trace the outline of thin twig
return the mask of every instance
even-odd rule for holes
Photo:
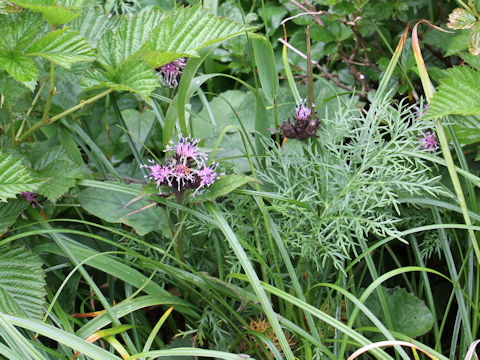
[[[311,12],[308,8],[294,0],[289,0],[292,4],[296,6],[300,9],[310,14],[317,24],[324,26],[324,24],[322,20],[313,12]]]
[[[354,92],[355,90],[351,88],[346,85],[341,83],[337,80],[335,75],[329,72],[327,68],[324,66],[319,64],[319,63],[312,59],[311,62],[323,73],[325,77],[332,81],[334,85],[348,91]],[[277,39],[283,44],[289,48],[291,50],[300,56],[305,59],[307,59],[307,56],[302,52],[296,48],[286,41],[281,38]],[[367,97],[367,94],[363,92],[357,92],[356,94],[362,97]]]

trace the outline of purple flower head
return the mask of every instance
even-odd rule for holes
[[[215,171],[216,165],[217,164],[213,164],[209,167],[205,166],[199,170],[196,171],[196,174],[200,182],[196,190],[195,191],[194,196],[201,189],[205,187],[208,187],[215,182],[215,180],[219,178],[219,177],[224,174],[220,174]]]
[[[302,120],[306,120],[311,116],[312,108],[309,108],[306,104],[305,100],[301,100],[297,103],[296,110],[296,115],[297,119]]]
[[[166,151],[175,151],[176,157],[183,165],[187,165],[189,160],[194,160],[197,166],[202,166],[207,159],[207,155],[203,152],[200,151],[198,147],[199,139],[194,139],[190,140],[189,136],[185,139],[181,133],[179,136],[179,141],[176,145],[172,142],[166,147]]]
[[[420,138],[419,140],[421,144],[421,147],[429,151],[434,152],[438,149],[438,142],[436,138],[436,136],[434,132],[429,131],[424,134],[424,137]]]
[[[169,63],[164,65],[157,69],[158,72],[161,76],[165,85],[167,85],[172,88],[178,85],[178,81],[185,67],[186,63],[186,58],[179,58]]]
[[[166,185],[172,189],[171,194],[174,194],[179,202],[182,202],[187,191],[194,190],[193,196],[200,192],[200,190],[210,186],[217,179],[222,175],[216,172],[216,163],[206,167],[207,154],[198,149],[198,139],[192,140],[188,137],[185,138],[180,134],[178,143],[170,142],[165,151],[171,151],[172,155],[167,157],[163,165],[149,159],[150,165],[142,165],[140,166],[149,169],[149,174],[145,176],[156,181],[157,188],[161,185]]]

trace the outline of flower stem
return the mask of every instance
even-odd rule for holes
[[[71,108],[51,118],[44,124],[43,119],[35,124],[27,131],[21,136],[17,143],[20,143],[26,140],[30,135],[43,126],[50,124],[58,120],[75,111],[84,107],[84,106],[94,102],[99,99],[109,94],[115,90],[111,88],[87,100],[83,101]]]

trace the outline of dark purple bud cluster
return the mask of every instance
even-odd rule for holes
[[[171,89],[172,88],[176,87],[186,65],[187,58],[182,57],[160,67],[156,69],[158,72],[158,74],[161,78],[164,85],[168,85]]]
[[[297,103],[296,112],[293,125],[290,120],[284,121],[279,130],[280,134],[285,138],[303,140],[313,137],[317,137],[316,133],[320,124],[320,121],[315,110],[311,107],[307,107],[305,100],[302,100]]]

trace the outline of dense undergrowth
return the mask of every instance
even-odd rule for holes
[[[480,1],[475,1],[279,0],[188,0],[70,0],[0,0],[0,359],[209,359],[368,359],[473,359],[479,327],[480,249],[476,240],[480,210],[477,201],[480,115]]]

